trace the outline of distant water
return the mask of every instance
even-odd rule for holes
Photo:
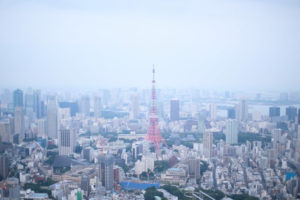
[[[274,105],[249,105],[248,107],[248,111],[251,113],[255,112],[259,112],[263,115],[269,115],[269,108]],[[289,108],[289,105],[286,105],[282,106],[277,106],[280,107],[280,112],[281,116],[285,115],[285,111],[288,106]],[[300,107],[299,103],[298,105],[292,105],[295,106],[298,110]]]
[[[255,112],[259,112],[263,115],[269,115],[269,108],[275,105],[248,105],[248,112],[251,113]],[[227,117],[227,110],[219,109],[217,109],[217,115],[223,117]],[[291,105],[285,105],[283,106],[278,106],[276,107],[280,107],[280,113],[282,117],[283,115],[284,117],[286,108],[290,106]],[[294,106],[298,109],[300,108],[300,104],[292,105],[293,106]]]

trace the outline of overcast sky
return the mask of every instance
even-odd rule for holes
[[[157,83],[159,88],[183,88],[187,87],[200,88],[229,89],[251,89],[300,90],[300,0],[208,0],[204,1],[198,0],[97,0],[93,1],[89,0],[32,0],[28,1],[0,0],[0,87],[31,87],[35,88],[76,87],[110,88],[115,87],[151,87],[151,69],[153,64],[157,65]]]

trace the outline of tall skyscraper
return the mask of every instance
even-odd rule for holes
[[[5,155],[0,155],[0,176],[4,179],[6,179],[8,175],[9,171],[9,160],[7,156]]]
[[[23,91],[19,89],[18,89],[14,91],[13,94],[13,98],[14,108],[17,107],[23,107]]]
[[[100,97],[96,96],[94,98],[94,116],[95,118],[99,118],[101,117],[102,107],[102,102]]]
[[[69,129],[61,129],[59,132],[58,144],[59,150],[59,155],[63,155],[68,156],[72,154],[73,154],[75,145],[75,140],[76,142],[74,131],[73,131]]]
[[[88,197],[90,192],[90,180],[89,176],[85,175],[84,174],[81,178],[80,188],[84,191],[86,197]]]
[[[46,120],[44,119],[39,119],[37,123],[37,124],[38,137],[45,137],[47,135],[46,132]]]
[[[31,92],[25,94],[25,111],[26,115],[31,115],[33,113],[34,109],[34,94],[33,96],[32,91],[29,91]]]
[[[213,120],[217,119],[216,118],[216,105],[213,103],[209,104],[210,119]]]
[[[228,108],[227,111],[227,118],[231,119],[235,119],[236,117],[236,112],[235,108]]]
[[[23,111],[23,107],[16,107],[15,109],[14,120],[14,124],[15,134],[19,134],[19,142],[20,142],[24,139],[25,129],[24,115]]]
[[[40,90],[36,90],[35,92],[34,90],[33,97],[33,112],[35,113],[35,117],[37,118],[41,118],[42,117],[41,114],[41,94]]]
[[[79,105],[79,109],[80,113],[84,114],[86,116],[90,116],[90,100],[89,96],[83,96],[80,100]]]
[[[0,119],[0,140],[3,142],[12,142],[13,133],[11,127],[12,129],[13,124],[11,123],[9,119]]]
[[[189,170],[189,177],[192,178],[199,179],[200,177],[200,159],[194,158],[189,158],[187,161],[187,163],[189,168],[188,172]]]
[[[58,122],[57,119],[57,108],[56,101],[55,97],[52,97],[48,99],[47,112],[47,133],[48,137],[53,138],[51,139],[56,139],[57,137]]]
[[[239,132],[238,125],[238,121],[234,119],[229,119],[226,123],[226,143],[229,144],[238,144],[238,130]]]
[[[213,137],[213,133],[210,131],[205,131],[205,133],[203,135],[203,154],[205,158],[210,159],[212,157],[212,153]]]
[[[40,103],[40,108],[41,108],[40,113],[40,115],[41,113],[40,118],[42,117],[45,117],[46,115],[46,108],[45,103],[46,102],[42,101]]]
[[[286,116],[287,116],[289,121],[293,121],[294,122],[297,115],[297,108],[293,106],[290,106],[286,108]]]
[[[269,110],[269,116],[270,118],[275,117],[279,117],[280,115],[280,107],[270,107]]]
[[[248,119],[248,103],[247,99],[243,98],[242,98],[239,103],[237,108],[238,118],[239,121],[247,121]]]
[[[99,159],[99,178],[100,182],[104,188],[105,187],[108,190],[112,190],[114,185],[113,169],[114,161],[113,157],[110,155],[100,155],[98,161]]]
[[[173,98],[170,102],[170,120],[173,121],[178,121],[180,118],[179,104],[179,100],[174,98],[174,100]]]
[[[275,151],[278,156],[278,152],[280,151],[280,141],[282,130],[280,129],[273,129],[272,132],[272,142],[273,148]]]
[[[133,94],[131,97],[131,108],[132,118],[134,119],[138,119],[139,115],[139,98],[138,94]]]

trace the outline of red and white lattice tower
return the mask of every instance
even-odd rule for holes
[[[152,89],[152,98],[150,114],[149,121],[149,125],[147,134],[146,139],[147,141],[152,142],[154,143],[156,151],[159,151],[160,149],[160,144],[161,142],[165,144],[167,146],[165,142],[160,133],[160,131],[158,125],[158,119],[156,105],[156,99],[155,80],[155,71],[154,66],[153,64],[153,69],[152,74],[153,72]]]

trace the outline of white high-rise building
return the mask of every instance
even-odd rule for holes
[[[57,108],[56,99],[54,98],[48,100],[47,111],[47,133],[48,137],[53,138],[51,139],[56,139],[57,137],[58,122],[57,121]]]
[[[208,159],[212,157],[212,153],[213,137],[213,133],[210,131],[205,131],[203,135],[203,153],[204,157]]]
[[[86,117],[90,116],[90,100],[89,96],[83,96],[80,100],[79,105],[79,109],[80,113],[84,114]]]
[[[229,144],[238,144],[238,132],[239,130],[238,125],[238,121],[234,119],[229,119],[226,123],[226,143]]]
[[[148,170],[153,171],[154,169],[154,163],[155,159],[151,156],[143,156],[141,160],[138,160],[135,164],[135,172],[138,176],[139,175],[143,172],[147,172]]]
[[[217,119],[216,118],[216,105],[212,103],[210,104],[209,105],[210,119],[213,120]]]
[[[72,154],[73,154],[75,145],[75,140],[76,142],[74,131],[73,131],[69,129],[61,129],[59,132],[58,144],[59,150],[59,155],[63,155],[68,156]]]
[[[70,108],[58,108],[58,116],[57,114],[58,118],[57,116],[58,125],[58,129],[62,129],[59,127],[64,127],[68,126],[71,118],[71,113]]]
[[[16,107],[15,110],[14,126],[15,130],[15,134],[19,134],[19,141],[22,141],[24,139],[25,129],[25,125],[23,109],[22,107]]]
[[[39,118],[37,127],[38,131],[38,136],[41,137],[45,137],[46,135],[46,120],[44,119],[40,119]]]
[[[133,119],[138,119],[139,115],[139,96],[136,94],[135,94],[131,96],[131,114]]]

